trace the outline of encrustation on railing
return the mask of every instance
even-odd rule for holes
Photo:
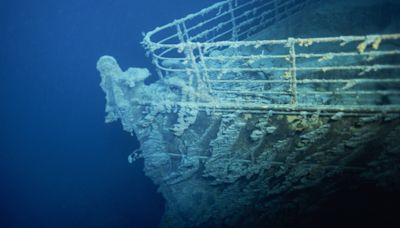
[[[152,58],[159,77],[167,83],[169,78],[180,78],[191,93],[183,91],[181,101],[172,103],[179,106],[210,110],[242,110],[260,112],[271,110],[290,113],[294,112],[309,111],[363,113],[366,114],[380,112],[389,113],[400,112],[400,34],[378,34],[363,36],[345,36],[318,38],[291,38],[276,40],[253,39],[255,35],[278,23],[289,19],[311,3],[311,0],[254,0],[248,1],[226,0],[151,31],[144,36],[143,44]]]

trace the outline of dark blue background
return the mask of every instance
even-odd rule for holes
[[[135,138],[122,131],[120,124],[104,125],[104,95],[99,86],[100,78],[95,68],[98,57],[107,54],[115,56],[124,70],[130,66],[151,67],[150,60],[145,57],[143,48],[139,44],[142,38],[141,33],[200,9],[216,1],[206,0],[147,0],[143,1],[127,0],[71,0],[67,1],[51,0],[34,1],[2,0],[0,4],[0,196],[0,227],[156,227],[164,210],[164,202],[151,180],[144,176],[142,161],[129,165],[126,155],[139,146]]]

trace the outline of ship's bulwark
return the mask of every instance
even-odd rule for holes
[[[282,113],[272,111],[254,112],[239,109],[227,111],[203,110],[194,105],[179,106],[182,94],[191,94],[190,88],[186,87],[179,75],[173,75],[168,79],[146,85],[142,82],[150,75],[146,69],[131,68],[124,72],[112,57],[102,57],[97,64],[102,77],[102,87],[107,96],[108,121],[121,120],[125,130],[135,133],[141,144],[140,152],[130,159],[144,158],[145,173],[157,184],[167,203],[161,227],[287,227],[318,226],[322,227],[344,225],[355,226],[364,224],[378,226],[396,222],[395,208],[399,202],[400,180],[399,176],[400,148],[397,141],[400,137],[400,113],[380,113],[365,115],[351,115],[341,112],[326,115],[323,110],[314,112]],[[322,35],[352,35],[395,32],[400,32],[398,10],[400,5],[392,1],[357,1],[350,3],[343,1],[326,1],[310,13],[298,14],[301,22],[309,21],[314,23],[293,28],[288,25],[286,30],[280,26],[271,30],[279,34],[299,36],[316,36],[320,30]],[[398,106],[398,100],[387,101]],[[390,60],[399,62],[398,57]],[[349,24],[341,24],[343,19]],[[262,35],[271,36],[269,32]],[[386,12],[385,18],[381,13]]]

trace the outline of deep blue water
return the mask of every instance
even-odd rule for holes
[[[164,201],[151,180],[144,176],[142,160],[131,165],[127,161],[127,155],[139,146],[135,138],[122,131],[120,123],[104,125],[104,95],[99,86],[100,78],[95,68],[98,57],[107,54],[115,56],[123,69],[132,66],[153,68],[140,45],[141,33],[200,9],[216,1],[206,0],[147,0],[143,1],[125,0],[45,0],[39,1],[19,0],[1,0],[0,5],[0,199],[0,227],[157,227],[164,209]]]

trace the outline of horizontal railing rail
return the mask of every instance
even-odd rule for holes
[[[187,88],[192,88],[190,94],[187,89],[183,90],[179,104],[208,109],[217,108],[222,110],[241,109],[258,111],[262,110],[291,111],[306,111],[317,110],[331,112],[337,111],[367,113],[382,112],[400,112],[400,34],[379,34],[363,36],[349,36],[306,38],[293,38],[273,40],[248,40],[252,35],[288,18],[310,4],[310,0],[253,0],[249,1],[227,0],[213,5],[198,12],[155,29],[144,36],[143,44],[152,58],[160,78],[168,83],[165,79],[176,76],[183,79]],[[171,34],[162,36],[167,29]]]

